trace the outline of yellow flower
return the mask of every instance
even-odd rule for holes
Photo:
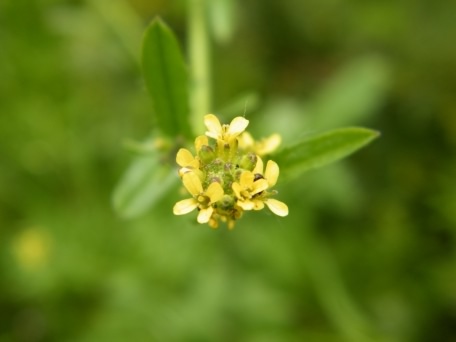
[[[239,143],[239,148],[246,151],[251,151],[260,156],[264,156],[273,152],[278,148],[281,143],[281,136],[277,133],[270,136],[257,141],[254,140],[250,133],[244,132],[238,137]]]
[[[180,148],[176,156],[176,163],[181,167],[178,172],[179,176],[181,177],[185,174],[189,172],[193,172],[199,174],[200,178],[204,178],[199,168],[200,167],[200,163],[196,156],[195,158],[190,151],[186,149],[182,148]]]
[[[279,174],[279,169],[278,164],[271,160],[268,161],[264,173],[263,172],[263,164],[262,159],[258,157],[256,166],[252,172],[254,173],[255,177],[263,177],[266,182],[267,182],[268,188],[272,188],[277,182]],[[274,214],[278,215],[283,217],[288,215],[288,208],[286,204],[282,202],[275,199],[269,198],[263,195],[256,199],[258,200],[262,200]]]
[[[201,179],[202,176],[199,169],[201,164],[198,157],[194,157],[192,153],[188,149],[180,148],[176,156],[176,163],[182,168],[179,171],[179,176],[184,176],[182,175],[188,172],[197,172]],[[206,136],[198,136],[195,140],[195,145],[196,153],[198,153],[203,145],[208,145],[208,140]]]
[[[258,156],[256,165],[253,171],[252,172],[256,175],[258,174],[262,176],[267,181],[268,185],[269,188],[273,187],[277,182],[279,174],[279,168],[277,163],[271,160],[270,159],[267,163],[266,168],[263,173],[263,163],[262,159]]]
[[[204,116],[204,122],[208,130],[206,133],[207,136],[217,140],[218,141],[223,143],[228,144],[238,137],[245,129],[248,125],[249,121],[242,117],[235,117],[229,125],[222,125],[216,116],[212,114],[209,114]]]
[[[178,202],[174,205],[173,212],[176,215],[183,215],[188,213],[197,208],[199,209],[197,220],[200,223],[208,223],[214,210],[213,204],[218,201],[223,197],[224,193],[223,189],[219,183],[215,182],[210,184],[204,192],[202,184],[198,176],[192,172],[187,173],[183,174],[182,178],[184,186],[193,197]]]
[[[232,184],[232,188],[235,195],[238,199],[237,204],[240,207],[245,210],[259,210],[264,208],[263,200],[259,197],[255,196],[268,188],[268,184],[265,179],[261,179],[255,180],[255,176],[252,172],[248,171],[244,171],[241,175],[239,181]]]

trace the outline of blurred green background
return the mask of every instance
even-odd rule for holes
[[[176,32],[185,51],[187,40],[187,4],[183,1],[110,0],[2,0],[0,8],[0,341],[456,341],[456,160],[452,152],[456,143],[456,47],[455,6],[454,2],[323,0],[245,1],[213,0],[211,14],[214,112],[238,98],[251,121],[250,128],[257,138],[279,130],[286,143],[306,134],[337,127],[359,125],[381,130],[382,137],[347,160],[307,173],[288,183],[278,183],[279,197],[289,205],[290,215],[283,219],[266,212],[246,214],[233,232],[198,225],[192,216],[173,217],[172,205],[181,198],[176,190],[141,218],[122,221],[111,208],[111,193],[132,157],[122,148],[123,139],[144,139],[153,130],[153,114],[138,62],[143,31],[152,18],[159,14]]]

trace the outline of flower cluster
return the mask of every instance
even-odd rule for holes
[[[204,116],[204,121],[207,131],[205,135],[199,136],[195,139],[196,156],[192,154],[189,150],[181,148],[177,153],[176,162],[180,166],[179,174],[185,187],[192,197],[177,202],[173,209],[174,215],[184,215],[198,208],[197,222],[202,223],[208,223],[210,227],[217,228],[220,221],[227,223],[229,229],[233,228],[236,220],[242,216],[244,211],[264,209],[265,205],[275,214],[279,216],[288,216],[288,206],[272,197],[278,192],[272,189],[276,183],[279,175],[279,167],[274,161],[270,160],[264,165],[261,156],[270,153],[278,147],[281,141],[280,136],[276,134],[259,142],[255,141],[249,133],[244,131],[250,122],[242,117],[235,117],[229,125],[222,125],[216,116],[212,114]]]

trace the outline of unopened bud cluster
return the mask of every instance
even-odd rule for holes
[[[265,168],[260,156],[272,152],[280,143],[280,136],[275,134],[269,138],[259,142],[254,141],[250,134],[244,131],[248,125],[249,121],[242,117],[235,117],[229,125],[222,125],[216,116],[212,114],[204,116],[204,121],[207,131],[205,135],[199,136],[195,139],[195,145],[196,155],[183,148],[178,151],[176,161],[180,167],[179,174],[185,187],[192,197],[176,203],[173,209],[174,214],[179,215],[187,214],[195,209],[199,211],[197,218],[198,223],[208,223],[210,227],[215,228],[219,227],[219,221],[226,222],[229,229],[233,228],[236,220],[242,216],[244,211],[264,209],[265,205],[275,214],[281,216],[288,216],[288,208],[284,203],[272,198],[277,192],[271,188],[276,184],[279,174],[279,166],[273,161],[269,159]]]

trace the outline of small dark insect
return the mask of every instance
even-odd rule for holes
[[[262,175],[258,173],[257,172],[254,176],[254,181],[256,181],[260,179],[264,179],[263,175]]]

